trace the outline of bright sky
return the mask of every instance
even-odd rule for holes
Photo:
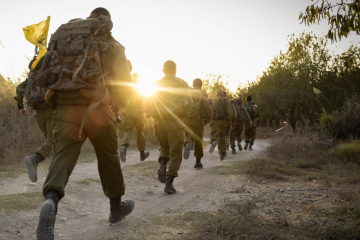
[[[325,34],[328,29],[325,21],[320,25],[314,25],[309,28],[302,24],[298,20],[299,13],[312,3],[310,0],[259,0],[255,1],[231,0],[125,0],[118,1],[110,0],[97,1],[93,0],[80,1],[68,0],[56,1],[0,0],[0,71],[3,76],[12,78],[20,76],[29,62],[24,56],[33,57],[34,46],[25,39],[21,28],[46,20],[47,15],[51,16],[49,35],[63,23],[75,18],[86,18],[95,7],[105,7],[110,11],[114,25],[113,32],[114,37],[125,46],[127,58],[133,63],[133,72],[139,73],[141,81],[153,81],[162,78],[162,67],[164,62],[170,59],[176,61],[178,68],[177,76],[191,83],[194,78],[203,78],[208,74],[224,74],[230,77],[232,88],[236,89],[239,81],[252,81],[265,70],[269,63],[281,50],[285,51],[287,47],[287,36],[293,33],[298,34],[304,30],[311,31],[317,34]],[[353,34],[348,38],[331,45],[331,49],[337,52],[341,52],[347,49],[351,43],[358,44],[360,40],[359,36]]]

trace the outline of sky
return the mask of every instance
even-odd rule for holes
[[[108,0],[97,1],[93,0],[64,0],[55,2],[49,1],[0,0],[0,73],[7,78],[13,79],[19,77],[27,68],[29,61],[25,56],[32,58],[34,51],[34,46],[25,39],[22,28],[45,20],[47,16],[51,16],[49,36],[63,23],[75,18],[86,18],[95,7],[105,7],[110,11],[114,26],[112,31],[114,36],[125,48],[126,56],[132,63],[134,72],[138,73],[141,81],[155,81],[162,77],[162,65],[167,60],[174,60],[177,65],[177,76],[191,83],[194,78],[204,78],[208,74],[222,74],[229,76],[231,87],[234,91],[240,82],[253,81],[265,71],[271,60],[282,51],[287,51],[288,36],[294,33],[297,35],[303,31],[311,31],[318,35],[324,35],[328,30],[327,22],[323,21],[320,25],[314,25],[307,27],[298,20],[299,13],[312,3],[311,0],[258,0],[254,1],[232,0]],[[347,38],[330,45],[330,49],[338,53],[345,51],[352,44],[358,45],[360,39],[358,35],[352,34]]]

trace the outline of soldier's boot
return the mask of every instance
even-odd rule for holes
[[[122,162],[126,162],[126,155],[127,145],[122,145],[120,148],[120,158]]]
[[[28,176],[31,182],[36,182],[37,180],[37,165],[45,159],[39,154],[35,154],[34,156],[27,156],[24,158],[24,162],[28,170]]]
[[[201,162],[201,158],[196,158],[196,165],[195,163],[194,168],[199,169],[203,168],[203,166]]]
[[[146,151],[140,151],[140,160],[143,161],[147,159],[149,157],[150,153],[149,151],[144,152]]]
[[[241,144],[241,142],[238,142],[238,147],[239,151],[242,151],[243,150]]]
[[[158,179],[161,183],[165,183],[166,181],[166,168],[168,160],[165,158],[161,158],[160,160],[160,164],[158,170]]]
[[[254,144],[250,144],[249,147],[249,151],[252,151],[253,150],[252,145]]]
[[[220,153],[220,161],[223,161],[224,160],[226,156],[226,152],[221,152],[220,150],[219,155]]]
[[[57,206],[59,201],[59,197],[57,192],[55,191],[48,191],[46,194],[46,199],[41,208],[40,213],[38,226],[36,231],[36,235],[38,240],[53,240],[54,238],[54,227],[56,218],[57,210]]]
[[[244,147],[244,150],[247,150],[249,143],[247,140]]]
[[[218,141],[214,140],[211,144],[210,148],[209,149],[209,153],[213,153],[214,150],[218,143]]]
[[[235,147],[232,147],[232,154],[236,154],[236,150]]]
[[[164,192],[169,193],[167,194],[171,194],[176,193],[176,189],[173,186],[173,181],[175,177],[173,176],[166,176],[166,182]]]
[[[133,200],[126,200],[121,202],[121,198],[118,198],[114,199],[110,199],[110,212],[109,221],[111,224],[115,224],[121,221],[122,220],[133,211],[135,204]]]
[[[183,151],[183,155],[184,159],[188,159],[189,158],[191,149],[193,144],[189,142],[187,143],[186,144]]]

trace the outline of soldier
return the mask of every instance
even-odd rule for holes
[[[159,159],[158,178],[161,183],[166,183],[164,191],[169,194],[175,193],[176,191],[172,184],[175,177],[178,177],[178,172],[180,168],[182,160],[182,149],[184,141],[184,125],[182,121],[188,111],[192,108],[193,104],[190,88],[186,82],[176,76],[176,63],[170,60],[164,63],[163,73],[166,74],[162,79],[156,82],[157,86],[157,90],[151,100],[151,111],[154,118],[154,128],[155,136],[160,145],[159,154]]]
[[[247,96],[246,100],[247,102],[244,107],[249,115],[251,120],[245,121],[245,143],[244,150],[248,150],[247,149],[249,146],[249,151],[253,150],[252,146],[253,146],[255,140],[256,134],[256,124],[255,122],[256,118],[260,117],[260,116],[257,110],[257,106],[256,104],[252,102],[252,98],[251,96]]]
[[[231,105],[229,101],[225,101],[223,91],[219,90],[216,95],[216,99],[212,100],[212,119],[210,124],[211,130],[211,145],[208,152],[212,153],[217,145],[219,145],[218,148],[220,156],[221,161],[225,159],[226,155],[226,132],[228,124],[228,119],[231,119],[233,115],[233,111]]]
[[[245,109],[242,104],[242,100],[240,99],[234,99],[232,102],[233,105],[237,114],[237,116],[232,127],[231,134],[230,143],[231,141],[232,154],[236,153],[235,145],[235,141],[237,140],[237,144],[239,151],[242,151],[241,141],[242,141],[241,135],[242,135],[244,125],[245,121],[251,121],[250,117]]]
[[[196,159],[196,163],[194,168],[199,169],[203,167],[200,159],[204,156],[203,151],[203,147],[202,143],[204,132],[205,121],[209,122],[212,115],[212,111],[208,97],[205,91],[202,90],[202,80],[198,78],[193,81],[192,97],[194,105],[190,111],[188,112],[184,121],[185,126],[185,130],[184,159],[188,159],[190,155],[190,151],[195,144],[195,150],[194,155]]]
[[[232,127],[233,124],[237,117],[237,114],[235,109],[232,103],[227,97],[227,92],[223,90],[225,98],[224,96],[224,98],[228,105],[231,105],[232,113],[233,113],[233,117],[231,119],[227,119],[228,121],[227,120],[226,137],[226,149],[229,150],[230,142],[230,138]]]
[[[36,118],[40,129],[43,133],[45,135],[46,139],[42,146],[36,150],[34,156],[27,156],[24,158],[24,162],[28,170],[28,176],[31,182],[37,182],[37,166],[40,162],[44,161],[47,157],[53,154],[53,142],[52,125],[52,121],[53,115],[55,110],[53,109],[51,104],[47,103],[44,99],[46,89],[44,88],[35,87],[34,79],[42,63],[44,58],[42,58],[37,65],[32,71],[31,66],[33,62],[32,60],[29,65],[30,71],[28,74],[27,79],[18,85],[16,89],[16,95],[15,99],[21,116],[27,115],[27,111],[23,104],[24,95],[28,104],[32,109],[36,110]]]
[[[123,114],[124,128],[125,132],[124,136],[122,140],[122,145],[120,148],[120,158],[122,162],[126,162],[126,151],[130,144],[131,139],[135,128],[136,128],[137,138],[137,146],[140,153],[140,160],[143,161],[150,155],[149,151],[145,152],[145,148],[146,142],[145,144],[144,128],[145,124],[144,107],[144,103],[145,99],[139,92],[137,88],[134,88],[134,93],[129,100],[129,104],[127,105]],[[134,84],[138,84],[138,74],[134,73],[133,76],[134,80]],[[129,60],[130,71],[132,70],[132,66]]]
[[[110,211],[109,222],[113,224],[119,222],[132,212],[135,204],[132,200],[121,201],[121,197],[125,194],[125,188],[118,151],[118,136],[115,115],[109,104],[113,102],[120,107],[125,107],[129,97],[132,93],[132,78],[125,54],[124,47],[113,38],[110,33],[112,26],[110,13],[104,8],[96,8],[86,20],[81,20],[61,25],[51,38],[49,45],[49,58],[45,60],[46,70],[38,77],[38,82],[41,87],[46,86],[50,89],[45,96],[46,101],[57,105],[53,120],[54,142],[55,153],[43,187],[43,193],[46,199],[41,208],[37,233],[37,239],[54,239],[54,227],[58,203],[65,195],[65,187],[78,159],[82,145],[88,137],[95,149],[98,162],[98,169],[104,193],[110,200]],[[83,54],[82,62],[78,65],[78,57],[74,54]],[[84,45],[78,45],[78,38],[82,41]],[[66,51],[62,50],[65,45]]]

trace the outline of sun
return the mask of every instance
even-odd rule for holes
[[[142,81],[140,80],[136,86],[136,87],[140,94],[146,97],[150,97],[151,96],[155,93],[156,89],[155,84],[154,82],[146,81]]]

